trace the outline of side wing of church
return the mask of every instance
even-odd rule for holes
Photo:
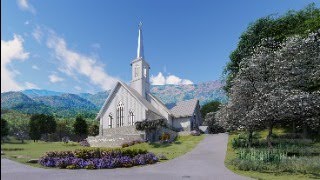
[[[95,138],[89,137],[88,140],[99,146],[103,146],[103,142],[112,142],[112,146],[116,146],[123,142],[127,142],[132,140],[143,139],[147,138],[145,132],[140,132],[135,129],[135,122],[146,120],[151,121],[161,119],[165,119],[170,127],[178,131],[190,131],[198,128],[202,122],[200,114],[200,106],[198,100],[194,99],[186,101],[178,102],[176,106],[170,109],[169,109],[157,98],[150,93],[149,71],[150,67],[144,57],[144,53],[142,31],[142,27],[140,23],[138,34],[138,40],[137,57],[131,62],[132,72],[132,79],[130,85],[120,81],[116,85],[103,105],[96,118],[100,123],[99,136]]]

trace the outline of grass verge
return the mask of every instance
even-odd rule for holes
[[[43,156],[45,152],[52,151],[74,151],[72,150],[87,148],[82,146],[77,143],[73,143],[73,142],[66,144],[62,142],[45,142],[41,141],[37,142],[30,141],[26,141],[23,144],[15,142],[13,143],[5,143],[1,144],[1,148],[5,155],[1,155],[1,158],[6,158],[25,164],[37,167],[44,167],[38,164],[33,164],[27,163],[28,160],[33,159],[38,159]],[[142,149],[146,150],[155,154],[162,154],[166,156],[169,160],[175,158],[184,154],[193,149],[204,137],[204,135],[198,136],[193,136],[190,135],[186,136],[179,136],[175,142],[169,144],[151,143],[143,143],[134,145],[126,148],[133,149]]]
[[[241,175],[250,177],[255,179],[264,180],[289,180],[287,179],[294,180],[315,179],[319,179],[320,177],[317,175],[310,174],[294,173],[289,173],[285,172],[279,173],[267,172],[247,171],[243,171],[238,169],[233,165],[230,163],[232,159],[234,159],[237,157],[236,150],[232,148],[232,139],[236,137],[239,133],[238,132],[234,132],[229,134],[229,135],[226,158],[225,159],[225,163],[226,167],[235,173]],[[283,134],[285,130],[279,129],[275,129],[274,133],[278,135]],[[260,132],[261,138],[265,138],[267,134],[267,132],[266,131],[262,131]]]

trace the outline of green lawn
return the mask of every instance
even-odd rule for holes
[[[315,179],[319,179],[319,176],[317,176],[310,174],[301,174],[293,173],[295,174],[289,173],[269,173],[265,172],[249,171],[245,171],[239,170],[234,166],[229,163],[232,159],[236,158],[237,155],[235,150],[232,148],[232,144],[231,142],[233,138],[237,137],[238,133],[231,133],[230,132],[228,141],[227,152],[225,160],[225,164],[227,168],[240,175],[251,177],[256,179],[267,180],[288,180],[286,179],[294,180]],[[279,134],[277,135],[284,133],[284,129],[276,129],[272,132],[275,134]],[[267,131],[262,131],[261,133],[260,131],[261,138],[265,138],[267,135]]]
[[[77,143],[71,143],[65,144],[61,142],[48,142],[38,141],[40,142],[27,141],[23,144],[18,142],[14,141],[10,143],[5,143],[1,144],[1,148],[5,154],[0,157],[5,157],[18,162],[22,163],[27,164],[26,161],[30,159],[37,159],[41,157],[45,152],[50,151],[65,151],[69,150],[71,151],[77,149],[84,148],[86,147],[81,146]],[[137,149],[138,148],[147,150],[156,154],[161,154],[165,155],[168,159],[172,159],[186,153],[195,147],[204,137],[204,135],[198,136],[194,136],[188,135],[190,136],[184,136],[178,137],[176,141],[170,144],[148,143],[143,143],[128,147],[127,148]],[[40,167],[40,164],[28,164],[33,166]]]
[[[155,154],[162,154],[166,156],[169,160],[175,158],[184,154],[188,152],[194,148],[204,137],[204,135],[198,136],[193,136],[190,135],[186,136],[179,136],[175,142],[169,144],[151,143],[145,143],[137,144],[126,148],[130,148],[133,149],[135,148],[149,150],[147,151],[152,152]]]
[[[79,145],[78,143],[70,142],[67,144],[60,142],[42,142],[44,141],[35,142],[28,140],[23,144],[13,141],[15,142],[5,143],[1,144],[1,149],[5,154],[6,155],[1,155],[1,157],[5,157],[12,160],[19,162],[24,163],[30,159],[37,159],[41,157],[45,152],[52,151],[64,151],[73,150],[81,148],[86,148],[84,147]],[[40,165],[36,164],[29,164],[35,166],[40,167]]]

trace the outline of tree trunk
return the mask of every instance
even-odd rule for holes
[[[295,121],[293,121],[292,126],[292,133],[295,134],[296,134],[296,125]]]
[[[268,134],[267,139],[268,147],[272,149],[273,148],[271,140],[272,130],[273,130],[273,126],[270,122],[270,124],[268,128]]]
[[[252,130],[249,130],[248,138],[248,142],[249,144],[248,145],[250,149],[252,146],[253,132]]]
[[[308,135],[307,131],[307,127],[304,123],[303,126],[303,134],[302,135],[305,140],[307,137],[307,133]]]

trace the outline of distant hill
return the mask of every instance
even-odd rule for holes
[[[151,93],[153,94],[160,99],[163,103],[168,105],[169,106],[176,103],[177,102],[185,100],[193,99],[194,98],[199,99],[201,105],[202,105],[210,101],[215,100],[222,102],[226,102],[227,98],[223,89],[222,90],[222,85],[220,81],[212,81],[208,82],[190,85],[174,85],[156,86],[152,86],[151,89]]]
[[[79,96],[85,99],[86,99],[91,102],[98,107],[101,107],[102,106],[104,102],[107,98],[110,93],[110,91],[102,91],[104,92],[99,92],[95,94],[83,93],[79,94]]]
[[[21,92],[4,92],[6,93],[1,93],[1,109],[8,109],[17,110],[26,113],[34,114],[35,113],[50,113],[50,107],[38,102],[37,102]]]
[[[1,93],[1,109],[3,110],[10,109],[25,113],[51,113],[63,117],[74,116],[79,113],[86,114],[87,116],[94,117],[105,101],[110,93],[110,91],[99,92],[95,94],[86,93],[74,94],[45,90],[30,89],[18,92],[9,92]],[[227,98],[222,88],[222,84],[218,81],[212,81],[191,85],[174,85],[152,86],[151,89],[151,93],[158,97],[162,102],[168,106],[174,106],[175,103],[181,101],[196,98],[200,100],[200,104],[202,105],[209,101],[216,100],[223,102],[227,102]]]
[[[20,91],[24,94],[32,98],[34,97],[45,96],[58,96],[64,94],[63,92],[59,92],[47,90],[31,89],[27,89],[29,90]]]

